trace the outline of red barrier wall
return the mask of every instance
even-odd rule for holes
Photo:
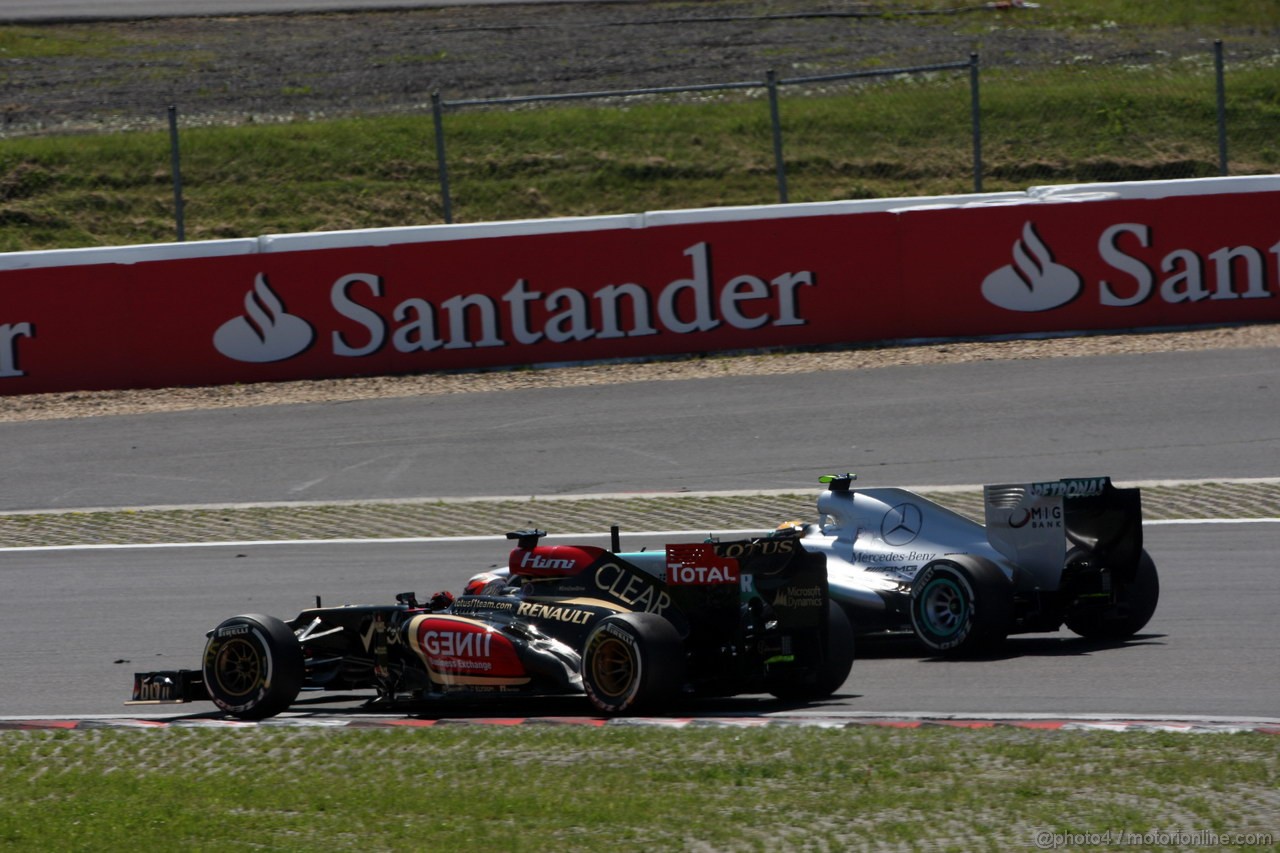
[[[397,373],[774,347],[1280,320],[1280,178],[1268,178],[1036,189],[1026,194],[700,211],[611,218],[271,237],[248,241],[0,256],[0,393],[208,384]]]

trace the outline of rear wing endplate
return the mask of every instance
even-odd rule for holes
[[[1033,572],[1041,589],[1056,589],[1068,548],[1081,546],[1092,552],[1116,573],[1125,576],[1135,572],[1142,552],[1141,501],[1139,488],[1116,488],[1107,476],[1021,484],[989,485],[984,487],[985,520],[988,539],[993,547],[1023,570]]]

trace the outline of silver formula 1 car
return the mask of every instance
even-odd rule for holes
[[[827,486],[818,499],[819,522],[799,525],[805,549],[826,554],[830,596],[847,610],[858,636],[910,632],[932,653],[963,654],[991,648],[1010,634],[1055,631],[1064,625],[1087,639],[1124,639],[1140,631],[1153,615],[1160,594],[1156,566],[1143,548],[1139,489],[1114,487],[1107,477],[984,486],[985,526],[908,490],[896,488],[853,489],[854,475],[822,477]]]

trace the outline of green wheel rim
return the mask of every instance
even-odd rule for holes
[[[921,596],[918,604],[921,620],[930,632],[941,638],[949,638],[961,630],[968,616],[968,603],[963,590],[957,583],[949,578],[935,578],[928,583]]]

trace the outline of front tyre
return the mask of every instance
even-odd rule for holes
[[[662,616],[648,613],[625,613],[606,617],[588,634],[582,658],[582,681],[587,697],[600,712],[611,715],[625,714],[660,708],[674,699],[683,684],[683,643],[675,627]]]
[[[1065,623],[1070,630],[1085,638],[1101,640],[1116,640],[1129,638],[1145,627],[1156,609],[1160,590],[1157,570],[1149,554],[1143,550],[1133,580],[1129,582],[1115,582],[1114,603],[1107,608],[1085,607],[1074,608],[1065,614]]]
[[[257,720],[273,716],[287,709],[297,697],[305,677],[305,665],[302,651],[292,630],[282,621],[274,617],[252,614],[229,618],[212,631],[205,647],[202,669],[204,682],[211,699],[223,711],[240,719]]]
[[[917,639],[932,652],[950,655],[972,654],[992,648],[1004,640],[1012,626],[1013,610],[1012,587],[1000,569],[989,561],[974,556],[934,561],[926,565],[913,580],[910,603],[910,620]]]

